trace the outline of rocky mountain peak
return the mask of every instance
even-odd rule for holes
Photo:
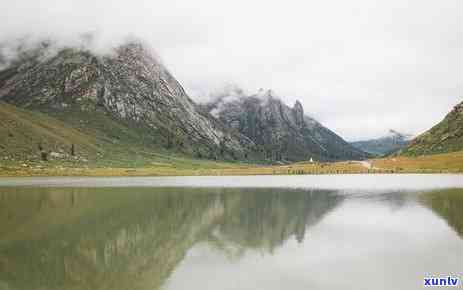
[[[302,105],[299,100],[296,100],[295,105],[294,103],[293,109],[298,110],[302,110],[303,112],[303,108]]]
[[[253,144],[246,138],[231,134],[211,117],[203,114],[189,97],[179,83],[147,47],[140,42],[132,41],[121,45],[108,55],[97,55],[88,50],[77,48],[64,48],[48,58],[35,57],[27,61],[20,61],[6,70],[0,72],[0,100],[24,107],[48,111],[78,110],[104,113],[124,123],[148,128],[147,134],[155,134],[171,148],[174,143],[186,151],[196,150],[198,156],[214,157],[225,154],[238,158],[247,154]]]
[[[461,103],[455,106],[453,110],[454,112],[458,114],[463,115],[463,102],[461,102]]]
[[[125,126],[141,128],[168,148],[172,148],[201,157],[231,159],[264,159],[276,161],[321,160],[362,159],[366,154],[354,148],[337,135],[306,115],[300,102],[291,107],[287,106],[271,89],[260,89],[256,94],[248,95],[237,86],[233,86],[219,94],[211,103],[200,106],[192,101],[178,82],[146,45],[137,41],[130,41],[119,46],[111,53],[104,55],[94,53],[90,50],[82,48],[62,48],[44,57],[33,54],[26,60],[19,60],[7,69],[0,72],[0,100],[27,108],[65,117],[67,111],[78,117],[81,111],[87,114],[103,114]],[[49,48],[44,46],[41,51]]]
[[[304,122],[304,111],[301,103],[297,100],[292,110],[294,115],[295,121],[296,124],[299,128],[303,126]]]
[[[365,157],[364,153],[354,148],[334,133],[324,127],[318,122],[304,114],[304,109],[298,100],[292,108],[288,106],[271,90],[259,89],[256,94],[246,95],[241,90],[241,94],[222,94],[205,106],[213,115],[225,125],[234,129],[254,142],[263,154],[261,158],[281,161],[286,160],[290,161],[303,160],[312,158],[316,160],[359,159]]]
[[[409,134],[402,133],[398,131],[393,129],[389,129],[388,132],[383,138],[391,138],[395,140],[403,141],[407,141],[413,139],[413,135]]]

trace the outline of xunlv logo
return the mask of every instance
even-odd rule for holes
[[[445,278],[436,277],[426,278],[424,278],[424,286],[427,287],[454,287],[458,286],[459,280],[459,278],[456,278],[449,276]]]

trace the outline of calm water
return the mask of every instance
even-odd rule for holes
[[[212,290],[341,289],[423,289],[423,277],[453,275],[463,280],[463,175],[348,175],[339,176],[184,177],[174,178],[52,178],[0,179],[0,290],[27,289],[112,289]]]

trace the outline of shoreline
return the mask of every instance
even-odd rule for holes
[[[146,166],[134,166],[126,165],[119,166],[88,164],[65,164],[58,161],[47,163],[41,163],[21,162],[5,165],[0,164],[0,177],[42,177],[75,176],[104,177],[118,176],[122,177],[131,176],[235,176],[258,175],[331,175],[354,174],[463,174],[463,151],[450,153],[412,157],[401,156],[377,159],[359,161],[319,162],[311,162],[305,161],[281,165],[264,165],[244,163],[218,162],[192,159],[179,162],[174,160],[168,163],[158,163]]]
[[[345,175],[359,174],[372,175],[397,174],[452,174],[463,175],[463,171],[437,170],[428,169],[412,170],[376,169],[358,170],[314,170],[299,168],[285,169],[268,167],[260,168],[238,169],[234,168],[226,169],[172,170],[164,170],[157,168],[142,167],[140,168],[51,168],[36,170],[28,170],[13,168],[0,171],[0,178],[17,177],[148,177],[203,176],[246,176],[269,175]]]

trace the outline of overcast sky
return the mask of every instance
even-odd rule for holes
[[[355,140],[384,135],[389,128],[413,134],[421,133],[443,118],[456,103],[463,101],[463,0],[306,0],[264,1],[242,0],[162,0],[16,0],[0,4],[0,41],[28,34],[35,37],[55,37],[68,41],[85,32],[97,33],[103,46],[115,43],[128,34],[138,36],[151,44],[165,63],[195,100],[205,99],[208,94],[226,84],[235,83],[250,91],[255,91],[259,88],[271,88],[291,106],[297,98],[302,103],[306,112],[348,140]]]

